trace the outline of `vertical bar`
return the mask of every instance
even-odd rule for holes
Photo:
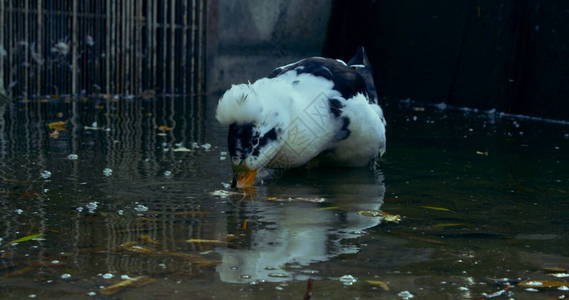
[[[78,0],[73,0],[72,34],[72,46],[71,44],[72,50],[72,83],[71,94],[76,96],[77,92],[78,60],[78,54],[77,50],[78,46]]]
[[[196,55],[196,34],[198,23],[197,25],[196,18],[197,20],[196,15],[197,15],[196,10],[196,1],[198,0],[191,0],[192,2],[192,15],[191,38],[191,47],[192,51],[190,59],[191,59],[191,67],[190,71],[191,77],[190,84],[191,82],[191,93],[194,94],[195,92],[195,84],[196,78],[195,74],[196,74],[195,62],[197,58]]]
[[[170,91],[171,94],[175,94],[175,71],[176,67],[175,54],[175,37],[176,29],[175,31],[176,24],[175,20],[176,0],[170,0],[170,38],[171,42],[169,46],[170,48]]]
[[[106,94],[111,94],[111,89],[110,87],[111,83],[111,78],[110,80],[111,75],[110,70],[111,66],[110,62],[111,54],[110,46],[111,42],[111,0],[106,0],[105,14],[106,22],[105,46],[105,77],[105,90]]]
[[[4,23],[5,7],[5,0],[0,0],[0,47],[7,52],[6,45],[4,42],[4,27],[5,21]],[[0,97],[5,96],[6,92],[4,86],[4,53],[0,53]],[[0,121],[3,121],[3,114],[0,114]],[[0,127],[0,130],[3,130],[3,127]],[[0,147],[2,147],[2,144],[0,143]],[[3,142],[3,138],[0,142]]]
[[[181,60],[182,58],[181,67],[181,86],[183,94],[187,94],[187,80],[186,82],[187,76],[187,50],[186,52],[187,46],[188,22],[188,16],[187,12],[188,9],[187,0],[182,0],[182,35]]]
[[[23,34],[23,39],[22,41],[26,43],[24,47],[25,47],[24,52],[24,66],[23,70],[24,75],[23,82],[23,87],[22,91],[25,97],[28,98],[29,85],[29,81],[30,73],[29,75],[30,66],[29,53],[30,53],[29,49],[31,44],[30,41],[30,35],[28,17],[29,19],[29,0],[24,0],[23,24],[24,29]]]
[[[43,24],[43,0],[38,0],[37,7],[37,17],[38,27],[37,31],[38,35],[37,42],[37,54],[39,58],[43,63],[38,63],[36,73],[37,78],[37,82],[36,91],[38,96],[43,94],[42,87],[42,72],[43,66],[46,62],[43,55],[43,29],[44,31]],[[4,24],[1,21],[0,24]]]

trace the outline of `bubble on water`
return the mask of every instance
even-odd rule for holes
[[[27,296],[30,298],[35,298],[38,296],[35,294],[31,294]]]
[[[351,275],[344,275],[339,278],[339,281],[343,284],[347,286],[350,286],[357,282],[357,278]]]
[[[284,273],[272,273],[268,274],[269,277],[278,278],[285,278],[289,277],[288,274]]]
[[[53,264],[58,264],[61,262],[58,260],[54,260],[50,262]]]
[[[148,211],[148,207],[141,204],[139,204],[135,206],[134,209],[135,210],[139,212],[144,212]]]
[[[561,286],[557,288],[559,289],[557,290],[565,291],[569,291],[569,287],[567,286]]]
[[[124,210],[120,209],[122,210],[118,210],[117,213],[119,215],[123,215],[124,214]]]
[[[172,172],[167,170],[168,171],[164,171],[163,175],[167,177],[168,177],[172,176]]]
[[[463,291],[469,291],[469,288],[467,287],[459,287],[458,290]]]
[[[110,273],[106,273],[102,275],[102,278],[107,279],[111,279],[115,276],[114,275]]]
[[[403,299],[405,300],[414,298],[414,295],[408,291],[402,291],[397,294],[397,295]]]
[[[62,280],[63,279],[67,279],[71,277],[71,274],[67,273],[65,273],[61,275]]]
[[[15,212],[15,213],[19,215],[23,213],[23,210],[21,209],[17,209],[13,211]]]
[[[166,264],[162,263],[158,264],[159,267],[163,269],[166,269],[167,268]]]
[[[92,297],[97,295],[97,293],[92,291],[90,292],[88,292],[87,295]]]
[[[120,276],[121,279],[126,280],[133,279],[131,277],[125,274],[124,274]]]
[[[104,170],[103,168],[103,175],[107,177],[111,176],[113,174],[113,170],[109,168],[105,168]]]
[[[197,142],[193,142],[189,145],[191,145],[191,148],[196,149],[200,147],[198,143]]]
[[[285,289],[281,286],[276,286],[275,289],[281,291]]]
[[[52,173],[51,172],[47,170],[44,170],[40,172],[40,175],[43,179],[47,179],[51,177],[52,175]]]
[[[67,157],[68,160],[76,160],[80,157],[76,154],[69,154]]]
[[[206,144],[201,145],[201,148],[205,150],[206,151],[212,150],[211,149],[212,145],[208,143],[204,143]]]
[[[539,290],[534,288],[526,288],[525,291],[532,292],[539,292]]]
[[[82,207],[78,207],[77,206],[76,211],[81,212],[85,209]]]

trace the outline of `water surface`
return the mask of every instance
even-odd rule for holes
[[[388,121],[388,150],[379,170],[313,169],[267,175],[253,192],[219,197],[211,192],[227,189],[231,174],[225,146],[225,130],[213,120],[216,96],[188,98],[128,99],[105,97],[43,99],[20,101],[0,107],[0,298],[122,298],[225,299],[229,297],[299,299],[305,294],[308,279],[312,279],[313,299],[404,298],[404,290],[421,299],[470,299],[501,290],[506,280],[512,284],[522,280],[569,281],[551,276],[543,267],[569,268],[569,126],[502,117],[496,114],[463,110],[443,110],[414,103],[390,103],[385,108]],[[530,291],[517,287],[508,289],[517,300],[568,294],[555,288]],[[129,286],[110,296],[102,295],[103,289],[124,280],[144,275],[148,282],[142,286]],[[364,211],[381,211],[402,217],[401,223],[388,222],[380,216],[371,216]],[[34,239],[13,242],[26,236]]]

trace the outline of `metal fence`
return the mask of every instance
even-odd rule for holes
[[[0,80],[0,93],[3,87],[8,95],[14,97],[31,97],[52,95],[105,94],[141,95],[164,94],[194,94],[202,92],[204,83],[206,0],[0,0]]]

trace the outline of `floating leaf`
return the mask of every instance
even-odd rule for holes
[[[441,211],[453,212],[455,212],[451,210],[443,207],[427,206],[419,206],[426,209]]]
[[[160,243],[148,235],[146,234],[142,234],[144,235],[139,235],[139,239],[147,243],[155,245],[160,245]]]
[[[387,283],[383,281],[375,280],[366,280],[367,283],[371,285],[378,286],[385,290],[385,291],[389,291],[390,289]]]
[[[325,207],[319,209],[321,210],[337,210],[340,208],[337,206],[328,206],[330,207]]]
[[[158,128],[158,130],[163,131],[171,131],[175,128],[172,127],[169,127],[165,125],[160,125]]]
[[[549,288],[554,287],[569,286],[569,282],[567,281],[542,281],[530,280],[526,280],[521,282],[520,282],[516,285],[523,288]]]
[[[99,290],[99,292],[103,295],[109,296],[115,294],[121,290],[127,287],[140,287],[151,283],[155,281],[156,281],[156,279],[145,276],[141,276],[129,279],[128,279],[112,285]]]
[[[44,235],[41,234],[32,234],[12,241],[6,244],[8,245],[25,242],[28,241],[35,239],[40,238]]]
[[[60,121],[49,123],[48,126],[50,129],[58,131],[64,131],[66,130],[66,126],[68,122],[67,120],[65,121]]]
[[[190,239],[185,241],[188,243],[192,243],[209,244],[225,244],[228,242],[218,240],[200,239]]]

